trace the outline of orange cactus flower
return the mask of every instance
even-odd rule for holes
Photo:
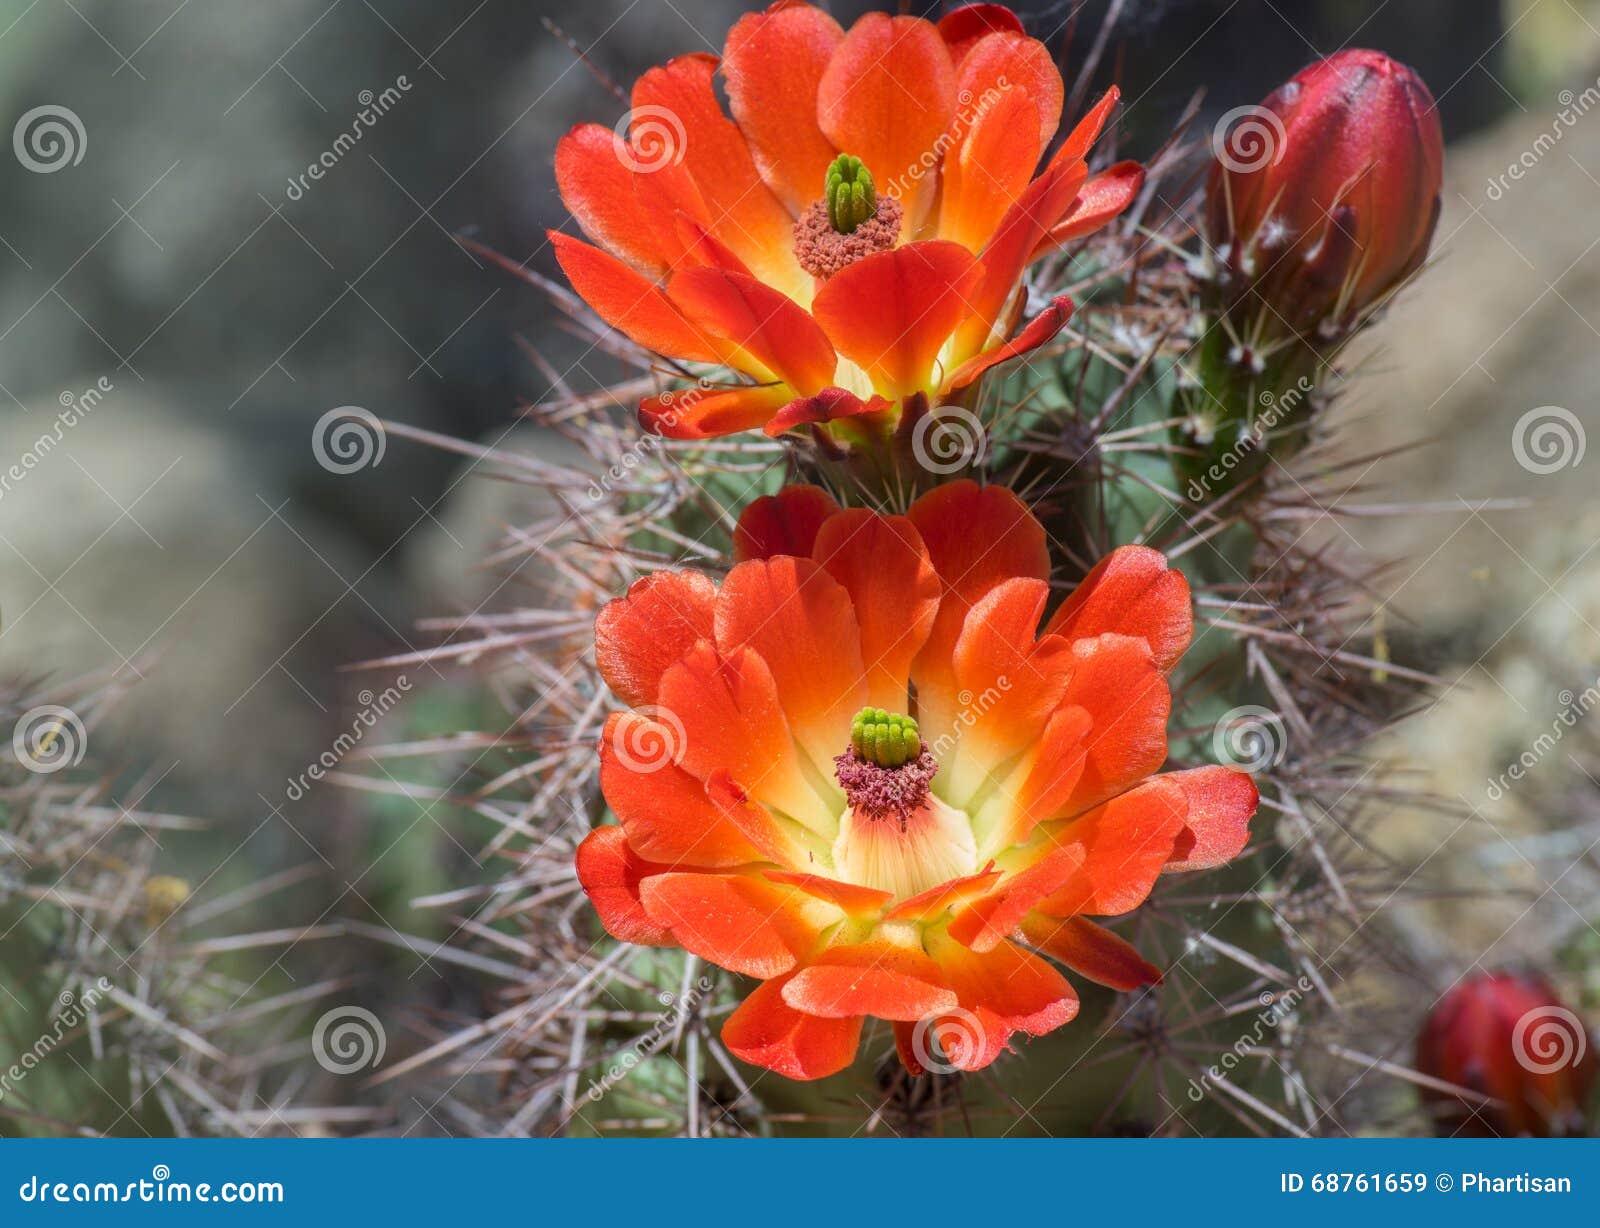
[[[709,384],[644,400],[639,413],[648,430],[692,440],[761,428],[772,434],[814,423],[842,442],[878,439],[912,409],[957,396],[990,367],[1045,342],[1066,323],[1072,304],[1059,298],[1013,336],[1024,306],[1023,273],[1032,260],[1106,224],[1129,205],[1143,180],[1140,166],[1124,162],[1091,178],[1085,159],[1118,97],[1113,88],[1034,174],[1058,130],[1063,84],[1051,54],[1002,6],[982,3],[955,11],[939,22],[869,12],[846,32],[820,8],[785,0],[735,23],[720,59],[703,53],[681,56],[645,73],[634,87],[626,137],[598,123],[579,124],[559,142],[554,165],[562,198],[595,246],[555,231],[550,236],[558,261],[575,290],[602,319],[648,349],[674,359],[733,369],[750,382]],[[719,66],[734,118],[725,115],[713,87]]]
[[[1073,1019],[1079,999],[1052,959],[1094,981],[1126,991],[1159,979],[1157,968],[1091,918],[1124,914],[1143,903],[1160,873],[1218,866],[1241,852],[1258,795],[1249,775],[1219,766],[1163,773],[1170,697],[1166,677],[1193,635],[1187,581],[1151,548],[1125,546],[1105,558],[1040,628],[1049,590],[1045,531],[1011,491],[958,480],[925,494],[902,516],[839,508],[820,488],[799,485],[751,504],[737,526],[737,562],[720,585],[693,570],[654,573],[604,609],[596,622],[596,658],[607,683],[632,709],[610,717],[600,747],[600,787],[621,825],[596,828],[578,848],[577,873],[608,932],[628,942],[678,947],[763,982],[727,1020],[721,1037],[740,1058],[799,1080],[834,1074],[853,1061],[865,1017],[891,1021],[901,1057],[911,1070],[986,1067],[1018,1032],[1039,1036]]]

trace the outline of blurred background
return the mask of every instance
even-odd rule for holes
[[[566,331],[544,295],[485,256],[486,247],[540,277],[555,273],[544,230],[567,225],[550,170],[555,140],[579,119],[613,122],[626,107],[612,92],[668,54],[716,50],[740,3],[435,0],[0,0],[0,103],[14,142],[0,162],[0,469],[32,459],[0,486],[0,671],[36,677],[138,680],[93,738],[112,753],[125,797],[211,823],[161,846],[160,867],[191,884],[197,902],[312,857],[345,887],[305,905],[405,932],[428,929],[405,901],[477,874],[474,840],[396,785],[393,807],[304,774],[392,686],[380,733],[389,742],[449,729],[471,690],[428,666],[352,673],[350,663],[404,653],[429,639],[420,620],[494,606],[539,579],[484,567],[484,556],[516,516],[509,487],[471,478],[469,457],[393,433],[353,459],[326,416],[347,407],[425,431],[491,444],[522,431],[520,411],[557,387],[598,387],[621,371]],[[1454,924],[1482,925],[1487,959],[1538,953],[1588,924],[1598,880],[1588,853],[1551,886],[1523,840],[1546,832],[1552,803],[1580,834],[1600,823],[1580,736],[1542,765],[1549,789],[1506,800],[1483,835],[1489,780],[1600,672],[1600,511],[1589,464],[1542,473],[1510,461],[1511,427],[1529,409],[1558,405],[1590,423],[1600,374],[1600,113],[1600,4],[1590,0],[1066,0],[1017,6],[1039,38],[1090,40],[1109,12],[1115,33],[1101,75],[1123,85],[1120,155],[1147,156],[1198,91],[1208,118],[1259,98],[1303,64],[1350,44],[1379,48],[1415,66],[1436,93],[1451,149],[1434,267],[1400,304],[1340,406],[1353,459],[1432,437],[1436,446],[1351,468],[1371,502],[1433,503],[1433,515],[1341,523],[1333,535],[1398,560],[1382,611],[1393,654],[1449,678],[1445,699],[1381,748],[1472,812],[1394,816],[1395,855],[1433,857],[1466,886],[1503,876],[1526,891],[1494,913],[1442,918],[1428,908],[1399,920],[1447,953]],[[415,988],[448,999],[452,986],[432,967]],[[54,122],[67,150],[58,153],[37,126]],[[845,23],[867,4],[830,4]]]

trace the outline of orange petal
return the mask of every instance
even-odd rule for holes
[[[712,84],[718,61],[707,53],[683,55],[644,73],[632,88],[633,133],[645,128],[666,133],[662,153],[679,154],[705,202],[708,228],[753,270],[780,287],[801,276],[792,256],[792,220],[788,211],[760,178],[745,138],[737,126],[723,114]]]
[[[937,240],[909,244],[862,258],[833,276],[816,294],[811,311],[838,351],[865,369],[877,389],[891,395],[907,395],[920,390],[937,390],[934,365],[941,346],[968,312],[968,301],[981,274],[973,255],[958,244]]]
[[[749,142],[756,163],[767,183],[796,215],[821,196],[827,169],[836,152],[818,125],[817,91],[831,56],[845,36],[832,16],[808,4],[783,3],[741,17],[727,36],[722,66],[732,113]]]
[[[1074,306],[1070,297],[1062,296],[1053,299],[1049,307],[1038,313],[1012,340],[993,347],[962,364],[949,379],[951,390],[967,387],[991,367],[1029,352],[1053,338],[1071,316]]]
[[[639,419],[642,428],[648,432],[674,439],[695,440],[711,438],[762,428],[795,395],[785,384],[743,385],[727,388],[690,387],[643,399],[639,407]]]
[[[953,62],[959,66],[966,53],[987,34],[997,31],[1007,31],[1021,34],[1024,28],[1019,18],[1007,6],[991,3],[974,3],[952,10],[938,21],[937,28],[948,48]]]
[[[731,249],[713,236],[702,221],[679,209],[675,215],[674,224],[686,267],[705,265],[731,272],[751,276],[749,269]]]
[[[813,396],[796,399],[785,406],[766,424],[765,433],[774,437],[796,427],[884,414],[893,408],[893,403],[880,396],[874,396],[865,401],[844,389],[829,385]]]
[[[955,75],[948,50],[934,26],[924,20],[872,12],[858,19],[833,55],[819,85],[817,100],[820,127],[836,148],[860,158],[877,180],[878,191],[900,196],[907,209],[902,232],[914,235],[932,199],[938,176],[927,172],[911,179],[914,168],[929,170],[923,157],[936,153],[954,112],[956,92]]]
[[[957,338],[956,353],[961,360],[985,350],[1017,288],[1032,254],[1073,201],[1087,173],[1080,163],[1064,165],[1052,164],[1010,204],[981,256],[982,275],[970,299],[968,320],[963,324]]]
[[[883,1019],[913,1021],[955,1008],[957,996],[945,987],[940,967],[918,947],[906,946],[879,939],[856,945],[830,948],[794,975],[782,989],[785,1002],[806,1013],[831,1019],[865,1015]]]
[[[981,856],[997,852],[1027,842],[1037,824],[1072,812],[1067,807],[1085,766],[1085,747],[1093,722],[1088,712],[1068,702],[1052,713],[1039,737],[1037,751],[1020,766],[983,807],[974,821]]]
[[[1097,983],[1122,992],[1127,992],[1161,981],[1161,971],[1145,960],[1129,942],[1082,916],[1059,919],[1032,912],[1022,923],[1022,930],[1028,942],[1075,972]]]
[[[891,893],[812,874],[782,870],[764,870],[762,876],[773,882],[793,887],[809,895],[834,905],[852,917],[875,918],[882,914],[884,907],[892,901]]]
[[[1050,838],[1054,841],[1080,843],[1087,849],[1084,863],[1068,882],[1039,904],[1040,910],[1056,918],[1080,914],[1121,915],[1143,904],[1172,852],[1176,840],[1185,830],[1187,803],[1183,790],[1167,777],[1156,777],[1067,823]]]
[[[1043,846],[1034,863],[1008,874],[985,896],[975,900],[958,912],[947,930],[951,938],[979,952],[989,951],[1006,939],[1039,903],[1066,884],[1082,869],[1087,853],[1086,847],[1078,843],[1067,843],[1057,846]]]
[[[729,657],[746,648],[758,653],[770,671],[788,726],[820,772],[830,772],[833,758],[847,749],[851,719],[865,701],[864,671],[860,651],[860,633],[849,593],[814,560],[782,556],[736,564],[721,585],[715,612],[715,637],[720,651]]]
[[[666,868],[645,861],[633,851],[620,827],[606,826],[592,830],[576,851],[576,870],[578,878],[608,933],[619,940],[641,945],[662,946],[675,945],[670,928],[651,919],[646,913],[640,899],[640,879]]]
[[[725,339],[798,392],[809,395],[832,382],[837,362],[834,349],[815,320],[792,300],[748,274],[703,266],[682,271],[671,279],[665,292],[674,305],[703,328]]]
[[[1050,570],[1044,531],[1017,496],[1003,487],[980,488],[968,479],[943,484],[916,500],[907,515],[922,537],[941,583],[941,600],[931,633],[913,664],[912,674],[920,696],[926,696],[948,716],[961,707],[954,678],[953,654],[969,609],[993,587],[1017,576],[1046,579]]]
[[[633,582],[625,596],[609,602],[595,619],[596,663],[606,683],[617,696],[632,707],[654,704],[660,676],[698,641],[711,636],[717,587],[703,574],[691,571],[660,571]]]
[[[949,910],[962,907],[986,895],[1001,876],[1001,871],[987,870],[980,873],[952,880],[908,898],[895,905],[885,916],[888,920],[932,921]]]
[[[866,671],[868,704],[897,712],[906,710],[911,663],[930,632],[939,605],[940,584],[920,534],[908,519],[851,508],[832,517],[819,530],[813,550],[814,558],[849,592],[860,631],[861,653]]]
[[[669,872],[648,877],[640,883],[640,898],[650,918],[671,929],[674,939],[685,949],[730,970],[765,979],[785,973],[796,965],[797,957],[812,948],[821,929],[798,903],[804,898],[787,888],[745,875]]]
[[[1035,638],[1049,590],[1045,581],[1019,576],[992,587],[969,611],[951,657],[958,708],[950,710],[948,693],[932,692],[918,711],[925,738],[938,747],[948,733],[952,752],[944,756],[949,798],[962,805],[992,776],[997,780],[1026,749],[1037,744],[1041,731],[1066,694],[1074,663],[1071,643],[1057,637]]]
[[[589,238],[651,277],[656,279],[666,272],[667,262],[652,239],[650,221],[633,192],[633,172],[624,160],[625,143],[614,131],[599,124],[587,123],[575,126],[557,144],[554,160],[556,180],[562,200]]]
[[[1008,941],[981,955],[946,937],[929,936],[932,952],[959,1000],[964,1016],[942,1018],[934,1027],[947,1060],[959,1069],[973,1071],[987,1066],[1002,1052],[1013,1033],[1042,1035],[1074,1019],[1079,1005],[1077,994],[1061,974],[1044,960]]]
[[[645,348],[675,358],[718,363],[726,361],[727,349],[694,325],[667,298],[660,289],[622,261],[573,237],[553,231],[547,233],[561,268],[576,292],[602,320]]]
[[[687,218],[706,233],[710,233],[710,211],[689,169],[680,162],[652,160],[634,155],[636,168],[632,174],[631,194],[658,250],[671,268],[689,267],[706,261],[697,247],[694,232],[683,225],[681,219]]]
[[[1258,790],[1252,778],[1244,772],[1218,766],[1212,766],[1167,774],[1161,778],[1175,783],[1182,789],[1187,802],[1186,831],[1180,834],[1167,867],[1170,872],[1209,868],[1226,863],[1238,855],[1248,840],[1248,824],[1258,805]]]
[[[1032,252],[1030,259],[1035,259],[1071,241],[1098,231],[1125,211],[1134,201],[1143,185],[1145,170],[1138,162],[1126,161],[1117,164],[1096,175],[1083,184],[1070,209]]]
[[[1144,640],[1110,633],[1091,640],[1077,640],[1072,644],[1073,672],[1064,703],[1083,709],[1092,722],[1084,744],[1085,761],[1079,780],[1057,814],[1073,815],[1120,793],[1159,770],[1167,756],[1166,728],[1170,711],[1170,691]]]
[[[730,1052],[739,1059],[798,1081],[820,1079],[845,1069],[855,1058],[863,1021],[860,1017],[826,1020],[794,1010],[783,999],[784,979],[768,981],[758,986],[725,1023],[720,1037]]]
[[[758,653],[743,649],[721,655],[710,641],[702,640],[662,675],[658,692],[658,719],[675,722],[683,732],[684,747],[678,761],[685,770],[704,780],[719,770],[726,771],[747,794],[830,839],[837,825],[838,813],[817,794],[803,774],[771,672]]]
[[[960,243],[974,253],[981,251],[997,227],[1007,208],[1023,193],[1031,179],[1042,147],[1037,135],[1038,109],[1026,91],[1017,87],[1000,93],[972,119],[943,163],[943,188],[939,203],[938,237]]]
[[[1113,85],[1077,124],[1052,159],[1052,163],[1066,163],[1083,161],[1098,138],[1120,97],[1120,88]]]
[[[957,75],[958,99],[962,107],[981,108],[985,100],[1024,90],[1033,105],[1032,116],[1038,130],[1038,139],[1025,172],[1029,176],[1037,165],[1039,152],[1052,140],[1059,124],[1064,96],[1061,74],[1051,53],[1041,42],[1016,31],[997,31],[984,36],[969,48],[960,64]]]
[[[1070,638],[1086,638],[1109,632],[1142,637],[1149,643],[1155,661],[1162,670],[1170,670],[1186,651],[1193,634],[1193,615],[1188,583],[1181,571],[1168,567],[1164,556],[1150,547],[1121,546],[1097,564],[1052,616],[1046,631]]]
[[[602,793],[627,835],[630,846],[642,857],[665,864],[717,868],[800,857],[800,851],[765,810],[745,803],[735,823],[731,808],[710,797],[707,784],[678,767],[673,761],[680,733],[670,724],[631,712],[611,714],[602,737],[600,779]]]
[[[799,484],[785,487],[773,495],[760,497],[748,505],[740,515],[734,534],[734,557],[737,562],[780,555],[811,557],[819,529],[827,518],[839,510],[833,497],[819,487]]]

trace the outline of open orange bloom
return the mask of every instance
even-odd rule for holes
[[[938,23],[869,12],[846,33],[824,10],[787,0],[741,18],[728,36],[720,66],[734,118],[726,118],[713,88],[719,60],[704,53],[681,56],[647,72],[634,86],[628,139],[599,124],[579,124],[559,142],[555,162],[561,197],[599,248],[552,231],[557,258],[575,290],[604,320],[640,344],[670,358],[730,367],[752,382],[666,394],[640,405],[646,427],[677,438],[706,438],[759,427],[774,435],[803,424],[825,424],[842,439],[878,436],[898,423],[903,406],[927,408],[973,383],[985,369],[1045,342],[1066,322],[1072,304],[1060,298],[1012,337],[1024,306],[1023,274],[1030,261],[1102,226],[1128,206],[1143,180],[1137,163],[1122,163],[1091,179],[1085,158],[1117,98],[1112,89],[1034,175],[1057,130],[1063,101],[1062,79],[1050,53],[1002,5],[980,4],[954,11]],[[842,181],[846,208],[831,209]]]
[[[1043,529],[1011,491],[960,481],[924,494],[903,517],[837,507],[821,489],[799,485],[750,505],[738,524],[738,561],[720,586],[696,571],[655,573],[605,608],[597,621],[597,662],[610,687],[633,708],[610,718],[601,745],[601,789],[621,824],[595,829],[578,849],[577,873],[610,934],[635,944],[672,945],[764,982],[728,1019],[721,1037],[740,1058],[800,1080],[836,1073],[854,1059],[864,1016],[892,1021],[901,1056],[914,1072],[930,1062],[937,1035],[948,1067],[975,1070],[991,1063],[1017,1031],[1039,1036],[1074,1018],[1078,997],[1046,955],[1094,981],[1126,990],[1159,977],[1129,944],[1087,918],[1123,914],[1145,901],[1159,873],[1217,866],[1240,853],[1258,796],[1249,775],[1219,766],[1167,773],[1168,672],[1191,641],[1192,611],[1186,580],[1152,549],[1125,546],[1104,559],[1040,630],[1049,568]]]

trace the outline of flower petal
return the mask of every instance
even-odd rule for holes
[[[1248,840],[1248,823],[1258,806],[1258,791],[1253,779],[1243,772],[1217,765],[1167,774],[1161,778],[1175,783],[1182,789],[1187,802],[1186,831],[1180,834],[1166,870],[1181,871],[1210,868],[1226,863],[1238,855]]]
[[[691,175],[706,205],[708,229],[758,274],[783,289],[803,276],[792,256],[792,220],[788,211],[761,179],[743,133],[723,113],[712,84],[718,61],[709,54],[699,53],[679,57],[645,72],[632,90],[632,134],[644,129],[666,133],[661,147],[646,149],[652,163],[665,158],[681,161]]]
[[[833,497],[819,487],[798,484],[786,486],[773,495],[763,496],[750,503],[740,515],[734,534],[734,557],[737,562],[780,555],[810,557],[819,530],[824,521],[839,510]]]
[[[944,160],[942,193],[939,202],[939,237],[960,243],[974,253],[982,251],[1010,204],[1018,198],[1031,180],[1042,147],[1038,137],[1038,109],[1026,91],[1016,87],[1000,93],[982,110],[977,111]]]
[[[879,191],[893,192],[925,158],[938,155],[940,138],[953,116],[956,92],[955,73],[945,43],[931,23],[919,19],[868,12],[853,25],[834,54],[820,82],[817,98],[819,125],[836,148],[860,158],[879,183]],[[925,175],[909,180],[901,197],[907,209],[902,233],[915,234],[937,186],[937,176]]]
[[[1025,759],[983,805],[973,820],[981,858],[1026,842],[1038,824],[1071,812],[1068,804],[1083,772],[1086,759],[1085,746],[1093,724],[1089,712],[1066,702],[1051,715],[1038,739],[1036,753]]]
[[[722,868],[775,860],[797,860],[804,854],[767,811],[747,803],[735,809],[726,797],[713,797],[707,784],[671,762],[679,733],[669,724],[632,712],[610,715],[601,741],[600,784],[607,803],[618,818],[632,848],[643,858],[670,865]]]
[[[831,383],[838,362],[833,348],[813,317],[792,300],[748,274],[703,265],[677,274],[667,285],[667,296],[683,313],[705,329],[726,340],[801,394],[812,394]]]
[[[804,906],[805,898],[788,888],[748,875],[671,872],[645,877],[639,887],[640,898],[650,919],[670,928],[674,939],[688,951],[730,970],[765,979],[785,973],[796,965],[797,957],[812,948],[822,929],[815,914]]]
[[[996,585],[1020,575],[1045,580],[1050,570],[1043,529],[1013,492],[998,486],[981,488],[968,479],[943,484],[916,500],[907,513],[922,537],[941,583],[940,606],[927,641],[914,660],[912,674],[920,695],[937,706],[947,719],[961,707],[953,667],[955,646],[970,608]]]
[[[796,399],[785,406],[766,424],[765,433],[774,437],[796,427],[884,414],[893,408],[893,403],[878,395],[864,401],[847,390],[829,385],[813,396]]]
[[[795,888],[807,894],[836,906],[850,916],[861,918],[877,918],[893,898],[890,893],[813,874],[783,870],[764,870],[762,876],[770,881]]]
[[[1090,980],[1121,992],[1127,992],[1161,981],[1161,971],[1144,959],[1132,945],[1114,933],[1083,917],[1052,918],[1036,911],[1023,920],[1022,929],[1028,943]]]
[[[1052,300],[1049,306],[1039,313],[1012,339],[989,349],[962,364],[949,379],[951,389],[961,389],[973,383],[991,367],[1027,353],[1052,339],[1068,321],[1075,306],[1069,297],[1061,296]]]
[[[727,360],[727,349],[686,318],[658,287],[617,258],[575,238],[553,231],[547,233],[561,268],[578,295],[603,321],[647,349],[672,357],[720,364]]]
[[[1112,111],[1120,100],[1120,89],[1114,84],[1080,120],[1052,158],[1053,163],[1083,161],[1100,135]]]
[[[1164,555],[1147,547],[1129,545],[1118,548],[1099,562],[1050,618],[1046,632],[1070,638],[1088,638],[1108,632],[1141,637],[1148,642],[1157,665],[1164,671],[1170,670],[1187,650],[1193,634],[1193,611],[1187,579],[1180,570],[1168,567]]]
[[[790,817],[815,832],[831,839],[837,826],[838,810],[823,801],[804,775],[770,669],[757,653],[742,648],[722,655],[711,641],[701,640],[662,675],[658,692],[659,719],[676,722],[683,731],[684,747],[678,762],[687,771],[704,780],[723,769],[747,795]]]
[[[1063,976],[1043,959],[1008,941],[980,954],[949,938],[929,933],[930,949],[959,1001],[964,1015],[939,1019],[933,1027],[947,1060],[960,1070],[975,1071],[992,1063],[1016,1031],[1040,1036],[1074,1019],[1079,1007],[1077,994]]]
[[[958,244],[936,240],[909,244],[862,258],[830,278],[814,297],[812,312],[838,351],[862,367],[880,392],[901,396],[936,388],[934,367],[941,346],[968,312],[968,301],[982,273],[972,255]]]
[[[1029,177],[1037,164],[1039,152],[1052,140],[1059,125],[1064,95],[1061,75],[1054,58],[1044,44],[1020,32],[1006,30],[988,33],[966,51],[957,73],[958,101],[970,100],[974,108],[981,107],[984,101],[1024,90],[1032,105],[1032,117],[1038,128],[1038,140],[1024,174]]]
[[[1096,232],[1120,215],[1133,203],[1143,185],[1145,170],[1138,162],[1125,161],[1108,168],[1084,182],[1069,210],[1032,252],[1030,259],[1035,259],[1071,241]]]
[[[659,946],[676,945],[670,929],[648,917],[640,899],[640,879],[666,868],[645,861],[633,851],[620,826],[605,826],[592,830],[576,850],[576,870],[578,878],[608,933],[621,941],[642,945]]]
[[[690,387],[644,399],[639,405],[639,419],[642,428],[648,432],[674,439],[700,440],[762,428],[795,394],[783,384],[768,385],[740,385],[726,388]]]
[[[698,641],[711,636],[717,587],[703,574],[692,571],[659,571],[633,582],[625,596],[609,602],[595,619],[596,665],[610,689],[626,703],[634,707],[654,704],[661,675]]]
[[[1040,911],[1056,918],[1080,914],[1121,915],[1142,904],[1165,866],[1178,837],[1184,832],[1188,804],[1183,790],[1168,777],[1156,777],[1065,824],[1050,836],[1051,843],[1082,844],[1087,852],[1082,865],[1064,885],[1039,904]]]
[[[736,564],[721,586],[715,610],[715,637],[719,650],[729,657],[746,648],[758,653],[770,671],[789,728],[820,772],[829,773],[833,757],[847,749],[852,716],[865,702],[860,631],[849,593],[814,560],[782,556]]]
[[[948,928],[949,937],[978,952],[990,951],[1007,938],[1039,903],[1068,883],[1081,871],[1087,856],[1086,846],[1076,842],[1041,847],[1034,862],[1006,875],[989,894],[974,901],[958,912]]]
[[[937,29],[946,43],[953,61],[959,66],[966,53],[983,37],[994,31],[1008,31],[1021,34],[1024,28],[1019,18],[1006,6],[993,3],[974,3],[953,10],[943,16],[937,23]]]
[[[722,66],[732,113],[749,142],[756,163],[769,186],[797,214],[821,196],[827,169],[836,152],[818,125],[817,91],[830,59],[845,35],[832,16],[808,4],[773,4],[763,12],[745,14],[732,28],[726,40]]]
[[[849,592],[860,631],[861,653],[867,676],[867,704],[901,713],[906,709],[911,663],[931,630],[940,600],[940,583],[920,534],[908,518],[849,509],[831,517],[819,530],[813,550],[814,558]]]
[[[830,948],[800,970],[785,985],[782,996],[789,1005],[808,1014],[829,1018],[865,1015],[890,1020],[914,1021],[955,1008],[956,996],[944,983],[940,967],[918,946],[903,945],[879,938],[861,944]]]
[[[850,1065],[856,1054],[863,1021],[860,1017],[826,1020],[794,1010],[782,999],[786,979],[764,981],[727,1019],[720,1037],[730,1052],[739,1059],[795,1080],[815,1080],[838,1072]]]
[[[951,909],[960,908],[986,895],[1001,876],[1001,871],[987,870],[979,873],[952,880],[901,901],[885,914],[887,920],[932,921]]]
[[[650,220],[634,194],[632,169],[624,162],[625,143],[612,129],[591,122],[575,126],[557,144],[553,163],[560,197],[586,234],[597,243],[652,278],[659,278],[668,269],[663,254],[652,240]]]
[[[1063,702],[1087,712],[1092,725],[1083,745],[1085,761],[1077,783],[1055,813],[1039,816],[1043,820],[1077,814],[1128,789],[1160,769],[1167,757],[1167,727],[1171,703],[1166,679],[1156,666],[1144,639],[1107,633],[1090,640],[1078,640],[1072,643],[1073,673]]]

